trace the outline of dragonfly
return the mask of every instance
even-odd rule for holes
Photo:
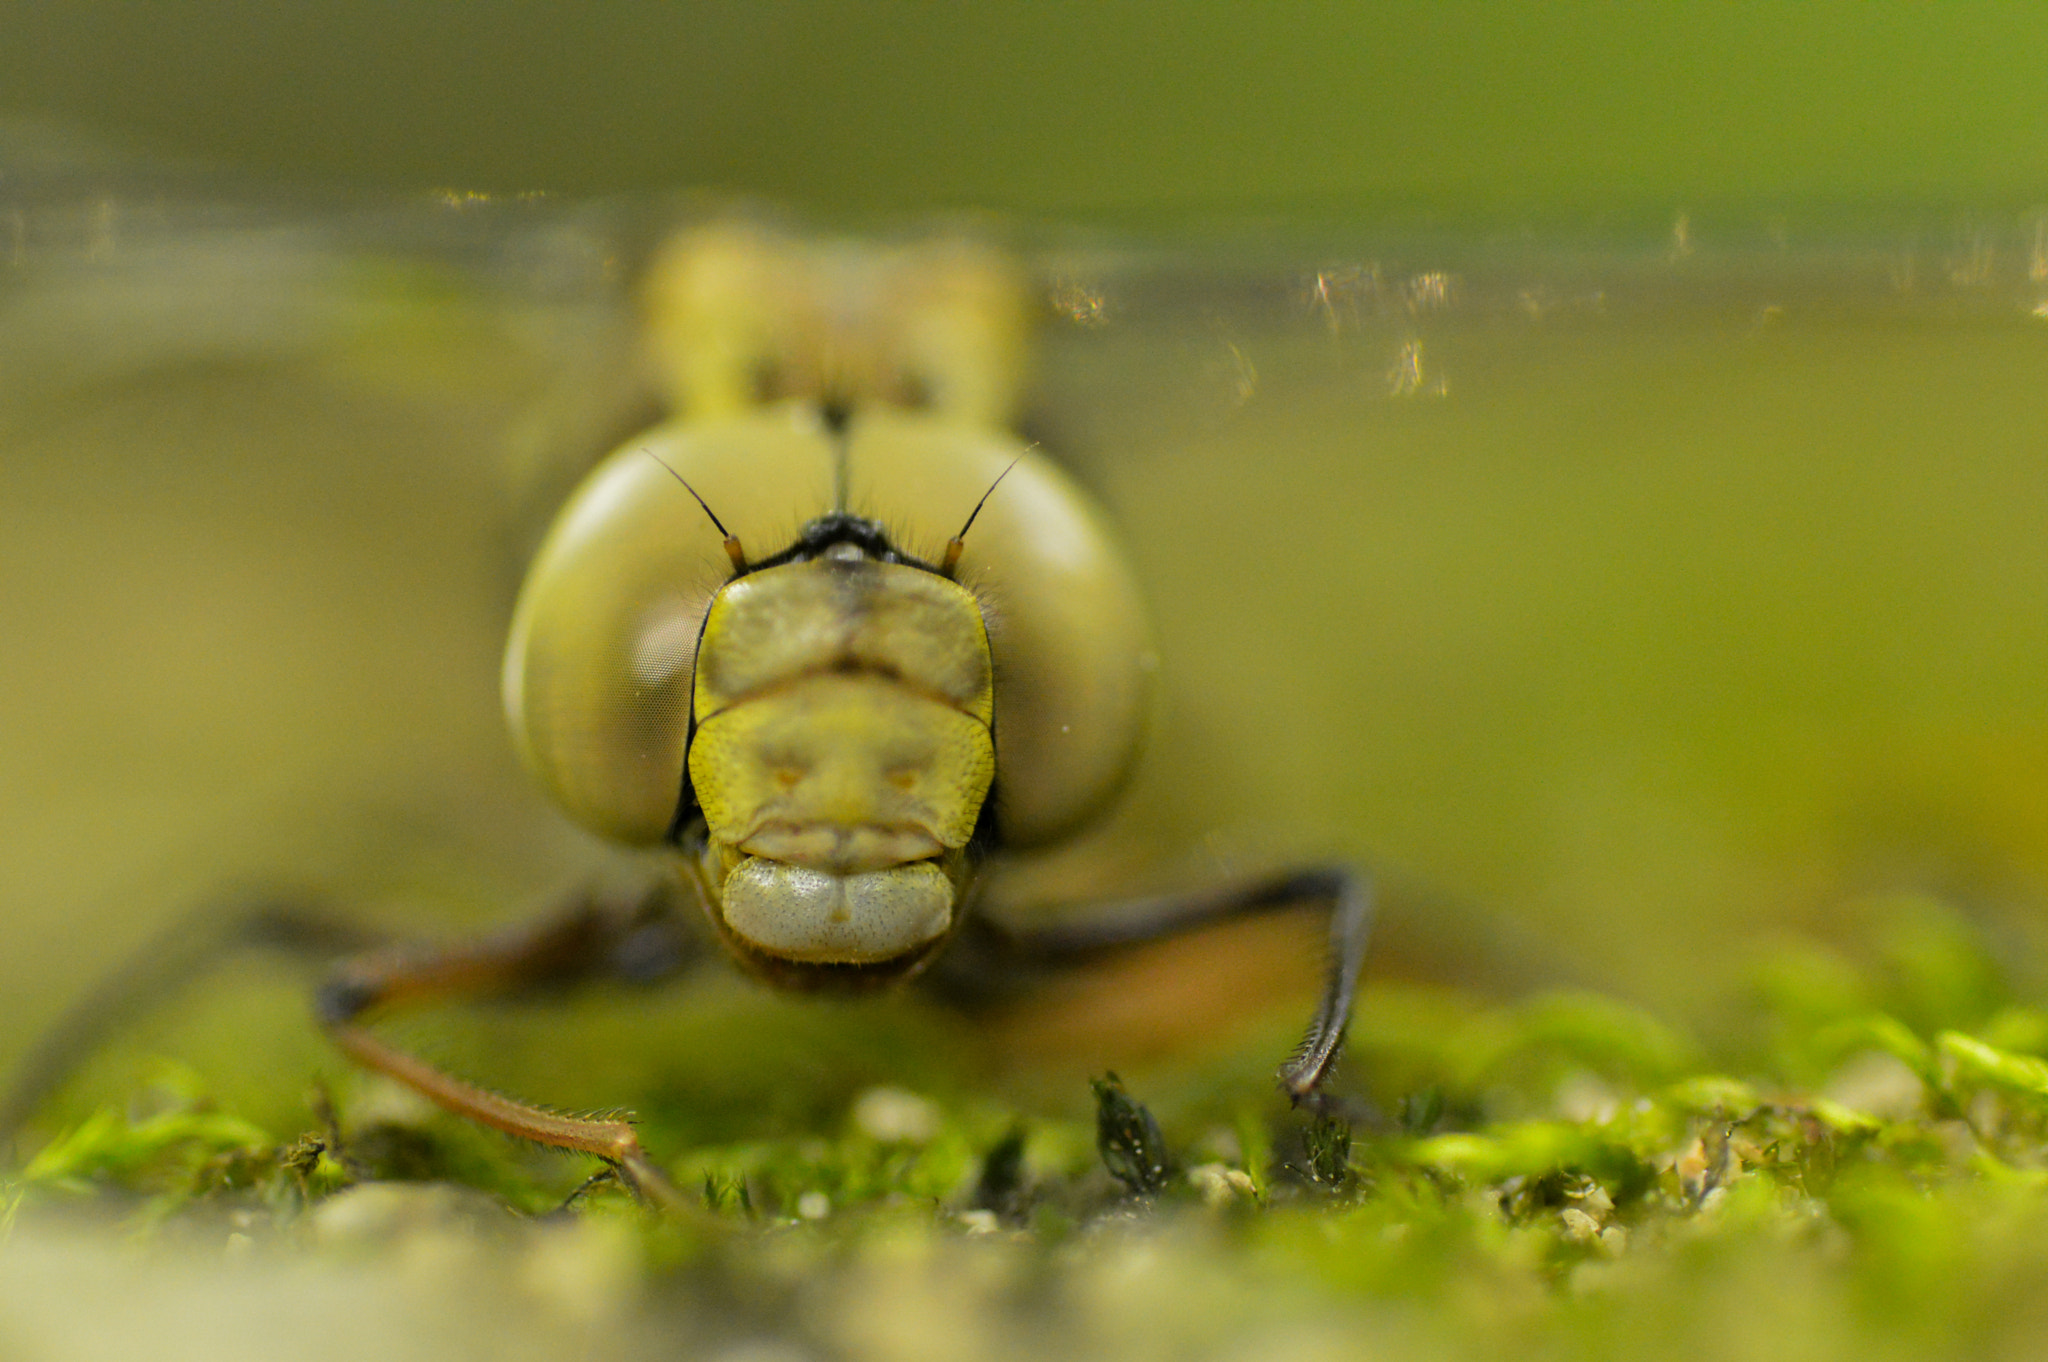
[[[536,922],[453,944],[385,943],[290,899],[262,895],[158,944],[67,1015],[31,1055],[0,1123],[12,1130],[110,1023],[190,973],[232,937],[342,955],[314,996],[316,1023],[348,1058],[467,1118],[535,1143],[592,1155],[649,1201],[682,1204],[628,1118],[575,1117],[485,1089],[398,1046],[374,1024],[401,1005],[680,973],[716,950],[772,988],[858,994],[918,981],[969,1007],[1026,979],[1224,921],[1320,906],[1329,916],[1320,1001],[1278,1080],[1293,1103],[1324,1111],[1364,963],[1373,907],[1367,878],[1343,862],[1237,877],[1175,893],[1105,895],[1044,918],[1003,910],[1006,866],[1057,850],[1105,821],[1140,762],[1160,669],[1141,589],[1108,515],[1026,430],[1032,332],[1048,314],[1084,329],[1104,324],[1110,296],[1079,269],[1035,269],[973,231],[902,233],[882,242],[804,233],[760,213],[664,205],[658,230],[544,205],[448,200],[350,217],[321,204],[233,206],[44,177],[5,208],[14,271],[3,305],[25,345],[9,367],[20,394],[116,394],[246,364],[333,367],[344,389],[466,382],[502,400],[507,372],[460,372],[465,347],[483,351],[542,394],[497,436],[505,480],[527,499],[561,500],[516,593],[499,683],[512,746],[544,795],[576,826],[661,864],[644,893],[574,892]],[[26,399],[15,407],[15,440],[33,447],[50,417]],[[593,435],[652,416],[589,466]],[[1237,391],[1251,378],[1228,343]]]

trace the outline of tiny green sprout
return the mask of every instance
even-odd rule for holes
[[[1348,1185],[1353,1175],[1350,1165],[1352,1134],[1349,1122],[1341,1117],[1319,1112],[1312,1119],[1305,1133],[1309,1177],[1318,1186],[1335,1192]]]
[[[754,1211],[751,1193],[745,1174],[734,1174],[728,1178],[707,1172],[703,1184],[703,1199],[706,1207],[716,1213],[735,1206],[747,1218],[752,1218]]]
[[[1097,1148],[1109,1172],[1139,1197],[1155,1195],[1166,1187],[1172,1169],[1162,1132],[1149,1110],[1129,1096],[1117,1075],[1112,1072],[1090,1083],[1097,1100]]]

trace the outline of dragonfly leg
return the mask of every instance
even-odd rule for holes
[[[630,1119],[562,1115],[476,1086],[382,1040],[367,1024],[374,1015],[393,1006],[456,997],[525,992],[607,977],[649,978],[655,967],[675,968],[695,954],[671,905],[653,898],[627,909],[585,899],[531,926],[452,946],[387,948],[351,958],[337,968],[315,994],[317,1019],[334,1043],[354,1062],[394,1079],[450,1111],[513,1136],[555,1148],[594,1155],[612,1166],[635,1193],[666,1210],[680,1209],[687,1203],[643,1151]]]
[[[1324,902],[1331,905],[1328,964],[1319,1003],[1302,1042],[1279,1070],[1280,1085],[1296,1105],[1322,1109],[1331,1102],[1323,1090],[1342,1048],[1371,931],[1373,897],[1370,879],[1348,866],[1304,868],[1267,878],[1184,894],[1156,896],[1100,905],[1082,920],[1040,928],[1015,929],[977,920],[972,937],[957,944],[962,960],[946,982],[964,996],[986,992],[982,986],[1013,972],[1081,964],[1119,950],[1210,926]]]

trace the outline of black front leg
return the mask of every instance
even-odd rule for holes
[[[1185,894],[1156,896],[1101,905],[1080,921],[1033,929],[1008,929],[983,919],[971,919],[944,964],[939,986],[963,1001],[1000,995],[1022,975],[1079,965],[1131,946],[1164,939],[1212,925],[1325,902],[1331,905],[1328,968],[1320,1001],[1302,1043],[1279,1070],[1280,1085],[1294,1103],[1320,1110],[1329,1102],[1323,1090],[1342,1048],[1370,936],[1373,896],[1369,878],[1346,866],[1328,866],[1293,871],[1271,878]]]

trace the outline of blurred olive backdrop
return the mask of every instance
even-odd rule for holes
[[[1583,3],[1112,3],[571,3],[189,0],[174,5],[12,4],[0,22],[0,110],[48,115],[286,177],[586,194],[692,185],[755,193],[832,210],[953,206],[1155,223],[1191,214],[1377,216],[1392,205],[1440,210],[1607,211],[1711,198],[2034,200],[2048,163],[2048,38],[2033,7],[2019,3],[1859,4],[1844,0],[1734,5]]]
[[[697,187],[780,202],[828,223],[995,209],[1063,253],[1059,279],[1108,311],[1052,337],[1040,419],[1122,517],[1156,601],[1172,694],[1145,805],[1197,866],[1341,852],[1386,868],[1396,888],[1388,936],[1437,960],[1526,958],[1531,978],[1602,983],[1681,1010],[1725,994],[1753,940],[1784,927],[1852,936],[1858,902],[1895,891],[1941,894],[2025,946],[2048,911],[2048,490],[2043,490],[2048,264],[2033,206],[2048,201],[2048,27],[2028,5],[963,4],[249,4],[197,1],[167,6],[10,5],[0,17],[0,109],[175,161],[228,167],[235,195],[292,204],[272,222],[164,208],[179,192],[118,165],[61,187],[0,168],[6,315],[0,338],[0,798],[1,1062],[109,960],[225,884],[302,882],[440,927],[527,912],[594,859],[524,785],[495,716],[495,657],[537,460],[584,458],[630,428],[633,362],[613,259],[567,215],[517,285],[333,224],[349,195],[426,214],[426,189],[580,199]],[[259,1038],[296,1075],[319,1053],[293,1019]],[[500,244],[534,225],[479,212],[445,229]]]

